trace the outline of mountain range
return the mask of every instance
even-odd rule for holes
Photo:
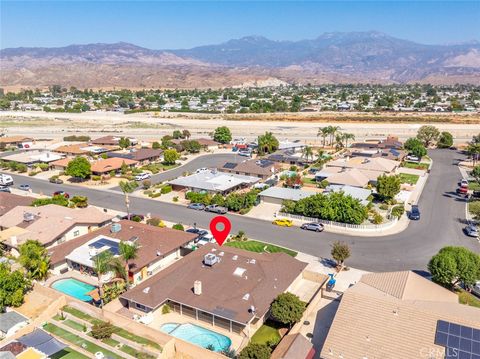
[[[127,43],[75,45],[55,48],[9,48],[0,50],[0,87],[40,87],[57,84],[82,88],[108,88],[115,87],[138,88],[144,87],[189,88],[239,86],[266,86],[290,83],[300,84],[305,83],[319,84],[324,83],[410,83],[415,82],[439,84],[464,83],[480,84],[480,42],[445,45],[426,45],[400,39],[378,32],[326,33],[312,40],[290,41],[275,41],[259,36],[251,36],[230,40],[224,43],[179,50],[152,50]]]

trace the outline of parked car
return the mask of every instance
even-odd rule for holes
[[[301,229],[313,231],[318,232],[322,232],[324,229],[324,225],[320,223],[312,222],[310,223],[305,223],[301,225]]]
[[[469,184],[468,180],[464,179],[462,179],[458,184],[459,187],[467,187],[468,189]]]
[[[141,173],[137,175],[136,174],[135,179],[137,181],[141,181],[151,178],[151,174],[147,173]]]
[[[10,193],[11,192],[10,187],[6,186],[0,186],[0,192],[6,192]]]
[[[420,162],[421,159],[418,157],[414,155],[408,155],[405,157],[406,161],[411,162]]]
[[[480,281],[477,281],[475,285],[471,286],[471,293],[477,296],[478,297],[480,297]]]
[[[50,184],[51,183],[58,184],[63,184],[63,180],[60,180],[62,179],[55,177],[53,177],[49,179]]]
[[[240,151],[239,150],[238,155],[247,157],[251,157],[251,152],[249,151]]]
[[[63,191],[57,191],[53,193],[53,196],[62,196],[67,199],[70,198],[70,195],[67,193]]]
[[[472,198],[480,198],[480,191],[473,191],[471,195]]]
[[[205,168],[200,168],[195,171],[196,174],[207,172],[208,172],[208,168],[207,168],[203,167]]]
[[[464,195],[468,195],[468,187],[459,187],[456,189],[456,193],[459,194]]]
[[[409,213],[409,219],[412,220],[420,220],[420,211],[418,205],[412,205],[411,209]]]
[[[467,236],[478,238],[479,236],[478,227],[474,224],[470,224],[464,228],[464,231]]]
[[[192,203],[190,204],[189,204],[187,208],[197,210],[205,210],[205,205],[201,203]]]
[[[224,207],[217,205],[210,205],[206,207],[205,206],[205,211],[210,212],[216,213],[219,214],[226,214],[228,211],[229,210],[225,207]]]
[[[0,174],[0,185],[6,186],[10,186],[14,184],[12,176],[4,174]]]
[[[20,184],[19,187],[20,190],[28,191],[32,189],[31,188],[30,185],[26,184]]]
[[[293,225],[293,221],[289,219],[277,219],[272,222],[272,223],[278,226],[291,227]]]

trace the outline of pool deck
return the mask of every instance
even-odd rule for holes
[[[80,272],[73,270],[67,272],[60,275],[51,276],[45,283],[45,286],[51,287],[51,286],[54,282],[58,280],[63,279],[73,278],[91,285],[96,286],[98,285],[98,281],[97,278],[86,274],[81,274]]]

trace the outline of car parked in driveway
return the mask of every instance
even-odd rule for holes
[[[141,181],[151,178],[151,174],[147,173],[141,173],[137,175],[136,174],[135,179],[137,181]]]
[[[272,222],[272,223],[278,226],[291,227],[293,225],[293,221],[289,219],[277,219]]]
[[[30,185],[26,184],[20,184],[19,187],[20,190],[29,191],[31,189]]]
[[[412,220],[420,220],[420,211],[418,205],[412,205],[411,209],[409,213],[409,219]]]
[[[467,236],[478,238],[479,236],[478,227],[474,224],[470,224],[464,228],[464,231]]]
[[[305,223],[301,225],[301,229],[313,231],[318,232],[322,232],[324,229],[324,225],[320,223],[312,222],[308,223]]]
[[[217,205],[210,205],[205,207],[205,211],[210,212],[216,213],[219,214],[226,214],[228,211],[229,210],[225,207],[224,207]]]
[[[187,208],[197,210],[205,210],[205,205],[201,203],[192,203],[190,204],[189,204]]]
[[[411,162],[420,162],[420,158],[414,155],[408,155],[405,157],[406,161]]]

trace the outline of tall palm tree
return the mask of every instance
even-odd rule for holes
[[[138,187],[138,183],[135,181],[120,181],[119,186],[122,192],[124,193],[125,197],[125,203],[127,211],[127,218],[130,219],[130,214],[129,209],[130,205],[129,194],[134,192],[137,187]]]
[[[302,156],[306,158],[307,162],[309,158],[313,158],[313,150],[311,146],[305,146],[302,151]]]
[[[94,262],[94,269],[98,279],[98,287],[100,299],[100,306],[103,310],[103,298],[102,300],[103,292],[103,287],[101,281],[101,277],[111,271],[112,271],[112,266],[113,254],[109,250],[105,250],[94,257],[93,264]]]
[[[342,135],[343,139],[345,142],[345,148],[349,147],[348,146],[348,141],[351,140],[355,140],[355,135],[352,133],[343,133]]]
[[[317,135],[318,136],[316,137],[321,136],[323,140],[323,147],[325,147],[326,143],[326,138],[329,134],[329,127],[332,127],[330,126],[326,127],[319,128]]]
[[[126,275],[127,279],[126,281],[127,289],[129,286],[129,280],[128,280],[130,268],[130,260],[137,258],[138,254],[139,248],[138,244],[135,242],[132,243],[123,241],[119,243],[119,252],[125,263],[124,267],[126,271]]]
[[[338,126],[327,126],[329,127],[330,141],[330,145],[333,146],[333,142],[335,138],[335,137],[338,133],[340,131],[340,127]]]
[[[277,150],[279,146],[279,142],[275,136],[270,132],[266,132],[265,134],[258,137],[258,148],[259,154],[263,155],[264,154],[271,153]]]

